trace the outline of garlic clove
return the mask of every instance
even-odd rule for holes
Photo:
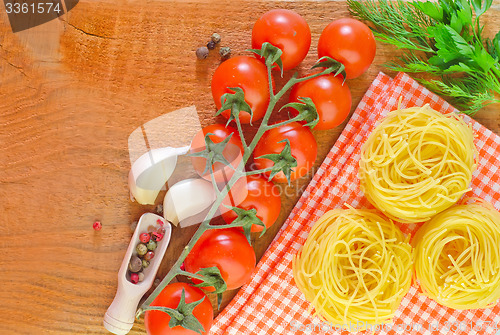
[[[159,193],[173,172],[177,163],[177,156],[188,153],[189,146],[178,148],[169,147],[154,149],[150,150],[139,157],[133,164],[129,173],[129,186],[132,197],[139,203],[145,205],[153,205]]]
[[[211,182],[210,182],[200,178],[198,179],[185,179],[171,186],[165,196],[163,205],[165,219],[177,226],[179,222],[202,212],[208,208],[216,199],[216,193]],[[200,223],[201,222],[195,222],[188,225]],[[181,222],[182,228],[184,226]]]

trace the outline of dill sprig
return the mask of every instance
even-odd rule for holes
[[[479,23],[479,17],[491,7],[492,0],[438,0],[438,2],[408,2],[401,0],[390,1],[382,0],[376,2],[372,0],[363,1],[347,0],[352,15],[360,20],[372,22],[371,29],[378,40],[393,45],[402,50],[403,54],[396,59],[385,64],[391,70],[412,73],[424,73],[440,79],[427,79],[417,78],[421,83],[437,93],[452,99],[454,104],[465,113],[473,114],[483,107],[500,101],[494,94],[500,94],[500,31],[492,40],[482,37],[484,27]]]

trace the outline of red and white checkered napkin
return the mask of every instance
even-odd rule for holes
[[[309,315],[308,310],[309,304],[294,283],[291,262],[293,256],[304,242],[313,223],[329,209],[342,207],[345,202],[356,208],[372,207],[361,192],[357,175],[361,144],[365,141],[377,122],[390,111],[396,109],[401,96],[401,108],[430,104],[433,108],[442,112],[455,111],[451,105],[421,86],[406,74],[400,74],[394,79],[380,73],[366,93],[346,127],[290,215],[280,232],[259,263],[251,280],[216,319],[211,330],[213,334],[338,334],[340,325],[329,325]],[[418,288],[412,287],[402,301],[393,321],[392,330],[387,327],[379,332],[375,326],[371,327],[378,334],[496,334],[500,324],[500,303],[490,309],[461,311],[445,308],[422,295]],[[478,169],[474,175],[471,196],[479,196],[500,210],[500,174],[496,172],[500,166],[500,137],[473,120],[465,116],[466,122],[470,121],[477,136],[476,143],[479,152]],[[414,224],[401,225],[402,232],[413,234],[418,227]],[[356,324],[344,325],[344,329],[356,330]]]

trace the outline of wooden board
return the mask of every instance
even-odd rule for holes
[[[0,13],[0,252],[1,288],[0,293],[0,319],[3,334],[106,334],[101,320],[115,293],[117,272],[131,235],[128,225],[143,213],[155,209],[130,202],[127,181],[130,165],[127,146],[128,135],[141,124],[178,108],[196,105],[202,125],[207,125],[216,121],[210,87],[211,75],[220,62],[216,50],[204,61],[195,61],[194,50],[206,43],[213,32],[221,33],[223,46],[230,46],[234,55],[247,54],[253,22],[265,11],[276,7],[293,9],[305,17],[311,27],[313,43],[309,54],[299,71],[304,74],[316,59],[316,44],[322,30],[332,19],[348,16],[345,2],[205,1],[141,1],[121,2],[83,0],[68,14],[41,26],[13,34],[4,11]],[[255,242],[256,255],[260,258],[312,177],[311,173],[289,187],[283,187],[283,206],[279,220],[262,239]],[[355,107],[384,62],[395,55],[394,49],[378,44],[377,56],[370,70],[358,79],[349,81]],[[166,273],[195,229],[174,229],[174,237],[158,276]],[[315,131],[319,149],[316,167],[320,164],[342,130],[342,126],[330,131]],[[477,114],[476,119],[494,131],[500,133],[499,105],[492,105]],[[493,36],[500,27],[500,1],[496,0],[485,19],[487,35]],[[91,228],[94,220],[102,220],[103,230],[97,233]],[[145,333],[142,321],[135,325],[131,334]],[[228,292],[224,301],[225,305],[236,292]]]

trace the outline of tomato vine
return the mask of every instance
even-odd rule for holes
[[[184,261],[204,232],[211,229],[223,229],[235,227],[243,228],[245,235],[250,243],[250,230],[253,224],[263,226],[262,235],[266,230],[265,224],[256,216],[255,208],[247,210],[235,207],[230,207],[238,216],[232,223],[223,225],[214,225],[210,224],[223,200],[227,196],[229,191],[240,178],[261,173],[271,172],[270,179],[277,173],[282,171],[290,183],[290,173],[297,163],[290,151],[290,146],[287,141],[281,153],[262,156],[273,161],[274,165],[268,168],[245,172],[244,168],[259,141],[266,131],[276,128],[295,121],[305,121],[305,126],[312,128],[317,124],[319,117],[314,104],[310,98],[303,98],[296,102],[283,106],[283,108],[294,107],[299,113],[294,118],[270,125],[269,120],[280,98],[296,84],[313,78],[332,73],[336,75],[342,74],[345,79],[344,65],[328,57],[321,58],[312,68],[323,67],[323,71],[299,78],[297,72],[275,95],[273,86],[272,73],[272,68],[278,66],[282,74],[281,50],[266,41],[260,49],[249,50],[264,58],[268,76],[270,97],[267,109],[255,136],[249,145],[245,139],[239,116],[240,111],[244,111],[252,115],[252,110],[245,100],[243,91],[240,87],[228,88],[234,92],[222,95],[221,108],[217,111],[217,115],[229,109],[231,114],[227,122],[235,121],[244,149],[242,160],[235,169],[224,157],[222,153],[229,140],[230,136],[220,143],[214,143],[210,138],[210,133],[205,135],[206,149],[191,155],[206,158],[206,171],[211,171],[211,177],[217,196],[206,216],[189,242],[184,248],[180,256],[162,281],[144,302],[138,310],[136,315],[137,319],[147,310],[160,310],[172,315],[177,315],[173,310],[151,306],[151,304],[164,288],[178,275],[204,280],[198,287],[213,286],[220,302],[221,295],[226,286],[217,267],[205,269],[194,274],[187,272],[181,268]],[[218,189],[213,172],[213,165],[217,161],[234,169],[232,176],[224,188]],[[178,324],[184,326],[189,323],[179,321]]]

